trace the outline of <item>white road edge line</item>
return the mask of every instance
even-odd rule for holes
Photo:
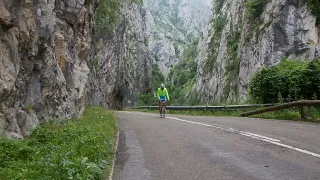
[[[116,144],[114,148],[115,148],[114,151],[114,156],[112,162],[111,168],[108,178],[108,180],[112,180],[113,178],[114,173],[115,165],[117,154],[118,149],[119,141],[120,130],[118,126],[117,131],[116,140]]]
[[[238,132],[241,133],[248,135],[246,136],[252,136],[257,137],[262,139],[266,139],[274,142],[280,142],[280,140],[271,138],[264,136],[252,133],[241,131]]]
[[[287,148],[293,150],[306,154],[316,157],[320,158],[320,154],[315,153],[305,150],[298,148],[292,146],[277,142],[272,141],[265,139],[255,137],[244,133],[239,133],[242,135],[257,139],[267,142],[268,142],[272,144]]]
[[[193,124],[205,126],[214,128],[222,130],[239,134],[245,136],[260,140],[266,142],[283,147],[300,152],[306,154],[319,158],[320,158],[320,154],[319,154],[302,149],[298,148],[288,145],[279,142],[281,142],[281,141],[277,139],[275,139],[260,135],[248,132],[242,131],[232,128],[225,128],[208,124],[191,121],[186,120],[174,117],[167,117],[165,118],[170,119],[188,123]],[[122,111],[126,113],[145,115],[148,116],[153,116],[158,117],[158,115],[149,114],[143,113],[132,112]]]

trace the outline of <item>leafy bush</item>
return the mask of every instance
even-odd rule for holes
[[[0,170],[1,178],[6,179],[106,179],[107,174],[110,169],[110,163],[114,156],[115,135],[117,131],[116,120],[112,113],[106,113],[102,107],[91,107],[86,109],[82,118],[78,120],[60,121],[52,121],[46,122],[32,132],[31,136],[23,140],[15,140],[4,138],[0,138]]]
[[[250,97],[255,101],[261,103],[275,103],[280,101],[281,98],[284,101],[290,101],[304,99],[316,99],[320,97],[320,64],[318,60],[310,61],[312,62],[300,61],[293,61],[283,60],[280,64],[276,66],[268,68],[264,68],[260,71],[255,74],[250,83],[249,87]]]
[[[139,94],[138,97],[138,106],[153,106],[158,105],[157,101],[157,97],[156,99],[153,94],[149,93],[145,93],[147,94]]]

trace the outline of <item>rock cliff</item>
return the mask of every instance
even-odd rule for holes
[[[186,47],[192,43],[194,39],[199,37],[207,24],[210,16],[210,0],[145,0],[147,12],[147,24],[149,48],[155,58],[153,63],[158,65],[162,73],[163,73],[166,77],[172,67],[178,63]]]
[[[131,1],[126,1],[121,9],[121,13],[119,25],[116,28],[111,36],[107,36],[98,37],[95,45],[96,53],[95,57],[91,65],[92,73],[90,74],[88,99],[91,104],[98,104],[115,109],[121,109],[125,106],[133,106],[136,104],[137,94],[149,92],[151,91],[151,63],[153,58],[152,53],[148,51],[146,39],[147,39],[146,24],[146,10],[138,3],[131,3]]]
[[[120,20],[116,30],[107,37],[98,37],[95,31],[95,25],[96,9],[98,5],[98,0],[87,1],[83,0],[0,0],[0,135],[19,137],[27,136],[31,130],[43,120],[51,118],[70,118],[81,115],[86,105],[102,105],[106,107],[119,109],[123,107],[123,102],[128,99],[135,100],[136,93],[149,90],[151,60],[144,41],[145,13],[141,5],[128,0],[123,3],[121,10]]]
[[[248,96],[247,90],[250,79],[254,73],[262,67],[272,66],[278,64],[282,58],[297,59],[312,59],[320,57],[320,47],[319,28],[316,23],[316,18],[305,1],[299,0],[294,1],[290,0],[261,0],[257,1],[233,0],[213,0],[212,19],[201,39],[198,45],[198,55],[196,59],[198,66],[198,73],[195,88],[201,95],[202,103],[236,103],[245,101]]]

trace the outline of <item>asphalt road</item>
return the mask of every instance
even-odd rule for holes
[[[120,137],[113,180],[180,180],[239,179],[294,180],[311,180],[320,179],[320,126],[315,124],[286,121],[279,121],[243,118],[217,117],[202,117],[169,115],[165,118],[160,118],[153,114],[129,112],[119,112]]]

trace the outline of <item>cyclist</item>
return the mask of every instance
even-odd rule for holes
[[[170,100],[168,92],[168,90],[166,89],[164,84],[161,84],[161,88],[160,86],[157,91],[157,95],[159,102],[158,100],[159,104],[158,102],[159,107],[160,117],[162,116],[161,109],[161,103],[162,101],[165,108],[166,106],[166,101],[169,100]]]

